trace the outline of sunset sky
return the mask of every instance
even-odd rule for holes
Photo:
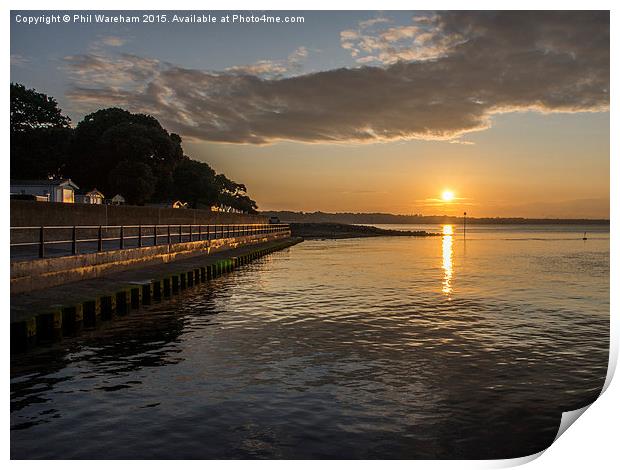
[[[473,216],[577,217],[608,218],[609,212],[609,13],[584,12],[267,12],[272,16],[304,16],[304,23],[287,24],[171,23],[174,12],[158,12],[167,15],[167,24],[22,24],[15,16],[39,16],[42,12],[13,12],[11,26],[11,80],[54,96],[75,124],[86,114],[103,107],[117,106],[154,115],[169,131],[181,134],[186,154],[245,184],[261,210],[341,211],[440,214],[459,214],[465,210]],[[446,189],[455,193],[450,203],[440,197]],[[219,19],[227,12],[210,12]]]

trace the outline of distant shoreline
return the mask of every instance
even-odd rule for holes
[[[434,233],[423,231],[409,231],[385,229],[370,226],[333,223],[290,223],[291,233],[293,237],[302,237],[306,239],[331,239],[354,238],[360,238],[386,236],[413,236],[418,237],[435,236],[442,235],[439,233]]]
[[[433,216],[403,215],[379,213],[329,213],[317,212],[309,213],[286,211],[264,211],[259,214],[269,217],[278,217],[282,223],[324,223],[347,224],[365,224],[370,225],[381,224],[463,224],[463,216]],[[471,217],[467,216],[467,224],[478,225],[597,225],[610,225],[609,219],[577,219],[555,218],[508,218],[504,217],[484,218]]]

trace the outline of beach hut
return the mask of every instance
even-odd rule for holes
[[[75,197],[76,202],[86,204],[103,204],[104,198],[104,194],[95,188],[88,192],[81,194],[77,194]]]
[[[30,195],[35,196],[35,200],[45,200],[52,202],[73,203],[75,200],[75,191],[80,188],[69,179],[43,179],[39,180],[11,180],[10,185],[10,190],[11,196],[18,195]]]

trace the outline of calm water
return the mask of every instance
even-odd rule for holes
[[[606,374],[609,336],[609,236],[608,227],[472,227],[465,243],[460,232],[436,238],[379,238],[305,242],[184,293],[171,301],[150,307],[82,337],[11,359],[11,449],[13,458],[502,458],[526,455],[544,449],[555,437],[562,411],[581,407],[597,398]],[[588,230],[588,241],[582,241],[583,230]]]

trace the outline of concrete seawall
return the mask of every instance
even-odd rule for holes
[[[85,329],[97,328],[100,323],[119,318],[144,305],[162,301],[196,285],[222,275],[263,256],[299,243],[303,239],[294,237],[276,237],[266,241],[264,236],[242,246],[215,249],[209,252],[201,250],[199,255],[177,258],[167,263],[162,262],[133,269],[121,271],[108,276],[65,284],[21,294],[11,295],[11,352],[22,351],[36,345],[44,345],[60,340],[65,336],[77,336]]]
[[[290,231],[281,233],[261,234],[211,240],[206,240],[117,250],[60,257],[18,261],[11,262],[11,295],[45,289],[62,284],[96,278],[105,275],[134,268],[171,262],[197,256],[206,255],[245,246],[250,246],[290,237]]]

